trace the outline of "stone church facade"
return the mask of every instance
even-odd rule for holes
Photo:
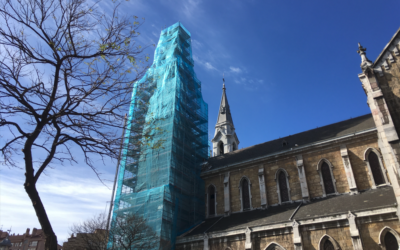
[[[358,52],[362,58],[360,78],[372,114],[362,116],[238,150],[239,140],[236,133],[224,85],[215,135],[212,141],[214,157],[210,158],[203,166],[202,177],[205,183],[205,221],[188,232],[178,237],[176,243],[176,250],[237,250],[241,249],[268,250],[276,249],[284,250],[316,249],[320,250],[375,249],[399,249],[400,243],[399,205],[400,201],[400,138],[400,28],[381,53],[375,62],[368,60],[365,49],[360,44]]]

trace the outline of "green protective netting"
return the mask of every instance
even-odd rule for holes
[[[119,173],[113,213],[113,222],[117,217],[133,213],[144,217],[149,225],[154,229],[163,240],[169,241],[173,249],[176,236],[181,234],[193,227],[204,219],[204,184],[200,176],[201,164],[208,156],[208,106],[203,100],[201,90],[201,83],[197,78],[193,68],[194,64],[192,57],[191,40],[191,35],[179,22],[163,30],[155,52],[154,61],[142,79],[135,83],[133,91],[131,105],[128,118]],[[151,134],[153,140],[137,143],[146,139],[145,134]],[[154,145],[161,142],[161,147],[155,149]]]

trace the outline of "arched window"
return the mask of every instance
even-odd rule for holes
[[[368,156],[368,159],[373,177],[375,182],[375,185],[380,185],[385,183],[381,169],[380,163],[378,157],[375,153],[371,151]]]
[[[335,193],[335,190],[332,178],[331,173],[329,166],[326,162],[323,162],[323,163],[321,167],[322,178],[324,183],[325,193],[328,194],[326,195]]]
[[[219,143],[219,149],[220,155],[223,155],[224,153],[224,145],[222,141]]]
[[[273,242],[274,243],[270,243],[265,249],[266,250],[285,250],[285,248],[284,248],[278,244]]]
[[[233,151],[237,150],[237,146],[235,142],[232,144],[232,151]]]
[[[245,176],[243,176],[240,181],[239,183],[239,187],[241,206],[241,211],[247,210],[251,210],[253,209],[251,201],[252,198],[251,193],[251,183],[249,179]]]
[[[249,184],[247,180],[248,179],[243,179],[242,184],[242,200],[243,210],[251,209],[250,208],[250,199],[249,188]]]
[[[384,238],[384,242],[386,247],[386,250],[398,250],[399,246],[397,240],[393,234],[389,232],[387,232]]]
[[[212,185],[210,185],[208,189],[208,215],[210,216],[214,216],[215,214],[215,204],[216,206],[215,197],[215,187]]]
[[[340,249],[340,247],[338,243],[330,236],[325,234],[325,235],[321,237],[319,244],[319,250],[336,250]]]
[[[387,183],[387,178],[385,174],[385,170],[384,170],[379,151],[373,148],[368,148],[365,152],[364,159],[369,169],[372,183],[372,188],[376,188],[376,186]]]
[[[332,241],[326,240],[323,247],[323,250],[335,250],[333,244],[330,242]]]
[[[318,162],[317,166],[317,170],[320,176],[320,183],[322,187],[323,195],[324,196],[332,194],[337,194],[336,183],[335,185],[336,181],[334,177],[332,171],[333,167],[332,165],[328,160],[324,159],[322,159]]]
[[[286,176],[284,172],[282,170],[279,175],[279,186],[280,192],[281,202],[284,202],[289,201],[289,196],[288,192]]]
[[[382,250],[399,250],[400,236],[396,231],[391,228],[386,226],[381,231],[379,235],[379,243],[378,243]]]
[[[289,176],[286,171],[287,170],[282,169],[278,169],[275,175],[275,180],[277,183],[277,188],[279,203],[291,201],[290,196],[290,189],[288,180]]]

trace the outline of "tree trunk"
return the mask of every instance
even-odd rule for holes
[[[46,238],[45,245],[45,250],[57,250],[57,237],[53,230],[45,209],[38,192],[36,188],[36,182],[34,176],[34,172],[32,154],[31,148],[33,143],[34,139],[30,138],[26,141],[23,152],[25,156],[24,158],[25,162],[25,166],[26,174],[25,172],[26,179],[24,185],[26,191],[31,201],[44,234]],[[37,137],[39,129],[36,129],[34,135],[36,137]]]
[[[45,245],[45,250],[57,250],[57,237],[54,232],[51,225],[45,209],[36,188],[36,185],[29,182],[27,177],[25,184],[24,184],[26,192],[31,200],[37,216],[40,224],[42,227],[43,232],[46,238]]]

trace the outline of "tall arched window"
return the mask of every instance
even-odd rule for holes
[[[330,236],[325,234],[325,235],[321,237],[319,244],[319,248],[317,249],[324,250],[334,250],[341,249],[338,243]]]
[[[250,208],[250,199],[249,184],[247,179],[245,177],[242,181],[242,189],[241,187],[242,193],[242,202],[243,210],[251,209]]]
[[[385,183],[385,182],[381,168],[378,156],[372,151],[368,153],[368,160],[371,170],[372,174],[374,179],[375,185],[380,185]]]
[[[274,243],[271,243],[267,246],[265,250],[285,250],[283,247],[278,244],[273,242]]]
[[[391,228],[387,226],[385,226],[381,231],[379,235],[379,240],[378,244],[381,248],[383,250],[397,250],[399,249],[400,237],[399,233]]]
[[[214,216],[215,214],[215,187],[212,185],[210,185],[208,189],[208,215],[210,216]]]
[[[319,173],[320,177],[320,183],[322,187],[322,193],[324,198],[327,195],[333,194],[337,194],[338,193],[336,187],[336,181],[334,177],[332,172],[333,166],[328,160],[323,158],[318,162],[317,167],[317,172]]]
[[[399,248],[399,246],[396,238],[391,232],[387,232],[384,238],[384,242],[386,247],[386,250],[398,250]]]
[[[323,162],[323,163],[321,167],[321,172],[324,185],[326,195],[327,194],[331,194],[335,193],[335,190],[332,178],[331,173],[329,166],[326,162]]]
[[[333,245],[330,240],[326,240],[324,243],[323,250],[335,250]]]
[[[219,143],[219,149],[220,155],[223,155],[224,153],[224,145],[222,141]]]
[[[279,187],[281,202],[284,202],[289,201],[289,192],[287,183],[287,179],[285,173],[282,171],[280,171],[278,179],[279,183]]]

